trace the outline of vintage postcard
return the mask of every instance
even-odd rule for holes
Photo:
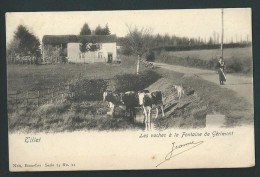
[[[252,36],[251,8],[225,8],[219,9],[144,10],[61,12],[6,12],[6,50],[8,93],[9,151],[9,167],[11,172],[28,171],[65,171],[90,170],[172,169],[211,168],[228,168],[251,167],[255,165],[254,124],[253,75]]]

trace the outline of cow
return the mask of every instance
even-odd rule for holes
[[[128,112],[129,113],[131,118],[133,118],[133,119],[135,123],[136,113],[135,108],[140,106],[139,105],[138,93],[134,91],[128,91],[124,93],[122,93],[120,94],[121,98],[121,101],[126,108],[125,116],[127,117]]]
[[[149,93],[149,90],[142,90],[138,91],[138,94],[143,93]]]
[[[144,122],[149,123],[147,122],[151,122],[151,111],[153,107],[156,107],[156,118],[158,118],[158,116],[159,112],[158,107],[160,107],[162,111],[162,115],[163,117],[165,116],[163,108],[162,92],[160,91],[154,91],[150,93],[142,93],[144,92],[138,93],[139,103],[143,108],[145,116],[145,118]]]
[[[115,113],[115,107],[120,106],[124,105],[123,104],[121,101],[121,99],[120,94],[116,93],[114,93],[111,91],[105,91],[103,94],[103,101],[107,101],[112,112],[112,116],[114,117]]]
[[[179,101],[180,99],[184,93],[184,88],[182,86],[174,85],[174,88],[177,90],[177,94]]]

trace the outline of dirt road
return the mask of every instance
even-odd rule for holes
[[[221,87],[230,89],[234,91],[238,94],[238,96],[243,98],[248,101],[249,104],[253,105],[253,79],[252,77],[233,75],[235,74],[227,74],[227,80],[224,85],[219,85],[219,81],[217,72],[216,71],[208,70],[193,68],[167,64],[163,63],[154,63],[155,66],[165,69],[187,74],[193,74],[203,79],[217,84]]]

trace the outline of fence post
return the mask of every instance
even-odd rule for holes
[[[17,106],[17,92],[15,95],[15,103]]]
[[[53,98],[54,100],[54,91],[52,91],[52,95],[51,102],[52,104],[54,102]]]
[[[39,101],[40,95],[40,91],[38,91],[37,98],[37,105],[39,108]]]
[[[49,95],[49,87],[47,87],[47,92]]]
[[[26,101],[27,107],[28,105],[28,101],[29,95],[29,91],[27,91],[27,95],[26,99],[27,97]]]

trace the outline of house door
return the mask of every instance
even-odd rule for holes
[[[113,59],[113,54],[112,53],[108,53],[108,61],[106,62],[111,63],[112,63]]]

